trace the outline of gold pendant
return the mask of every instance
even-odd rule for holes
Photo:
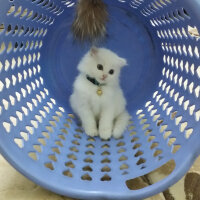
[[[104,93],[103,92],[101,88],[98,88],[96,92],[98,96],[100,96]]]

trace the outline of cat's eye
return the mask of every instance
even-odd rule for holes
[[[114,70],[112,68],[109,72],[109,74],[112,74],[110,75],[114,74]]]
[[[98,70],[103,70],[103,65],[99,64],[97,66]]]

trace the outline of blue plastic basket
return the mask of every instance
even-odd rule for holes
[[[102,46],[109,48],[128,60],[129,66],[123,69],[121,81],[128,103],[128,109],[132,116],[132,121],[123,138],[118,140],[102,141],[98,138],[90,138],[86,136],[71,113],[71,109],[69,105],[69,96],[72,91],[72,84],[77,73],[76,67],[80,59],[89,48],[85,46],[81,46],[74,42],[70,31],[70,27],[73,17],[75,2],[68,0],[3,0],[0,7],[0,150],[3,155],[17,170],[36,183],[48,189],[60,194],[81,199],[132,199],[142,199],[162,191],[179,180],[184,175],[200,152],[200,60],[199,52],[200,44],[198,30],[200,26],[200,0],[194,0],[117,0],[107,1],[110,18],[106,40]],[[176,166],[174,170],[166,179],[140,190],[129,190],[125,181],[147,174],[169,161],[174,159]]]

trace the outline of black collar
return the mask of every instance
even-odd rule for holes
[[[91,77],[88,75],[86,75],[87,80],[91,82],[93,84],[100,87],[101,86],[107,85],[104,83],[99,83],[96,79]]]

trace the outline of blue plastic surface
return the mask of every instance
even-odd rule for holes
[[[98,138],[90,138],[86,136],[78,125],[77,119],[73,118],[69,104],[69,96],[72,91],[72,84],[77,73],[76,67],[80,59],[88,49],[88,45],[79,45],[74,41],[70,32],[70,27],[73,17],[75,1],[70,0],[5,0],[0,7],[0,147],[0,151],[7,160],[19,171],[31,180],[44,187],[60,194],[80,199],[114,199],[125,200],[142,199],[160,192],[164,190],[179,180],[187,171],[200,152],[200,55],[200,38],[197,31],[194,35],[191,30],[200,30],[199,1],[177,0],[113,0],[108,1],[110,18],[107,28],[108,32],[106,39],[101,45],[114,51],[128,60],[128,65],[123,71],[121,78],[121,84],[126,96],[128,104],[128,109],[132,116],[132,121],[123,138],[118,140],[102,141]],[[172,159],[176,162],[176,168],[168,177],[157,183],[140,190],[129,190],[126,185],[126,181],[153,171]],[[179,145],[180,149],[176,153],[172,152]],[[158,143],[157,147],[151,148],[152,143]],[[153,154],[158,150],[162,150],[160,155]],[[139,151],[143,152],[138,157],[134,156]],[[137,148],[133,148],[136,144],[140,144]]]

